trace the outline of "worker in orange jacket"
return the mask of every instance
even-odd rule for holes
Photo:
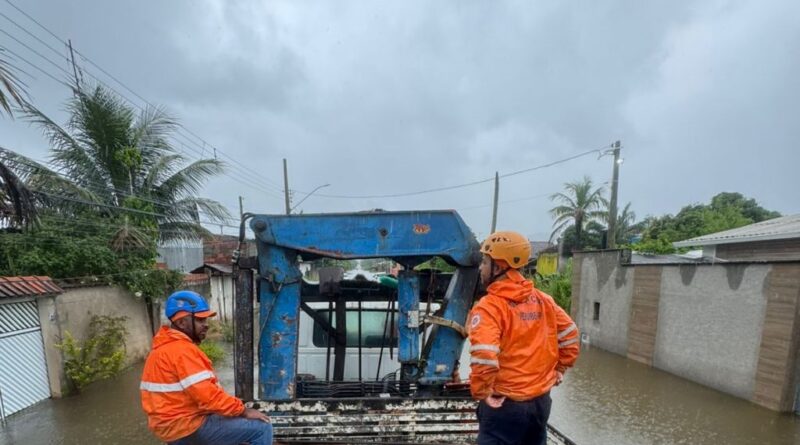
[[[208,329],[208,318],[216,315],[201,296],[193,291],[177,291],[169,297],[166,303],[165,313],[172,326],[163,326],[153,339],[153,348],[146,361],[140,386],[143,409],[148,417],[148,426],[159,439],[171,445],[272,445],[272,427],[267,416],[259,411],[251,408],[245,408],[242,401],[226,393],[219,384],[209,359],[197,346],[206,336]]]
[[[533,283],[522,276],[518,270],[528,262],[531,250],[530,243],[523,235],[513,232],[498,232],[489,236],[482,245],[483,260],[479,268],[481,282],[486,288],[486,295],[480,299],[471,312],[468,322],[471,360],[470,388],[473,397],[480,401],[478,409],[479,430],[478,445],[545,445],[547,438],[547,425],[551,404],[549,392],[552,387],[561,383],[566,370],[574,364],[579,353],[579,332],[572,319],[554,301],[552,297],[534,288]]]

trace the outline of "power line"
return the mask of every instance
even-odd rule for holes
[[[337,199],[378,199],[406,197],[451,190],[478,185],[492,181],[493,177],[465,183],[416,191],[386,194],[354,195],[316,194],[317,197]],[[229,155],[223,152],[183,125],[179,125],[178,129],[184,131],[202,143],[204,147],[208,145],[222,156],[239,166],[239,169],[252,175],[259,181],[263,180],[262,184],[279,191],[283,191],[280,187],[262,177],[262,173],[251,169]],[[154,108],[154,105],[123,82],[82,53],[76,48],[75,52],[84,60],[147,105]],[[549,167],[582,157],[592,153],[597,153],[610,145],[606,145],[598,149],[592,150],[570,157],[549,163],[501,175],[501,178],[509,177]],[[67,45],[66,41],[16,5],[10,0],[6,0],[7,3],[61,43]],[[109,88],[138,108],[143,109],[138,104],[86,70],[91,77]],[[186,141],[191,143],[189,138],[177,131]],[[271,194],[275,192],[261,189],[273,197],[279,198]],[[38,38],[34,37],[57,53],[55,49],[43,42]],[[242,183],[249,187],[256,187],[251,183]],[[203,156],[204,152],[192,149]],[[29,34],[22,26],[15,23],[19,27]],[[233,179],[239,181],[235,176],[229,176]],[[297,192],[306,193],[299,190],[293,190]],[[7,20],[13,21],[6,16]],[[31,49],[42,57],[39,53]]]
[[[369,195],[341,195],[317,194],[314,196],[339,199],[365,199],[388,198],[395,198],[413,196],[468,187],[494,181],[494,177],[484,179],[450,186],[427,189],[411,192],[389,194]],[[589,155],[590,154],[599,153],[609,145],[587,151],[562,159],[548,163],[500,175],[500,178],[509,177],[525,173],[550,167]]]
[[[200,220],[196,221],[174,220],[170,220],[172,217],[168,215],[136,209],[133,209],[94,202],[55,194],[35,189],[31,189],[32,192],[44,195],[55,199],[59,199],[86,205],[91,206],[108,208],[110,209],[151,216],[166,218],[168,223],[210,224],[211,225],[239,229],[239,226],[224,224],[216,222],[204,221]]]
[[[107,186],[98,182],[86,181],[86,184],[78,186],[87,190],[97,192],[112,192],[117,195],[135,198],[147,202],[159,205],[165,207],[176,207],[177,203],[158,200],[131,193],[128,193],[122,190]],[[9,164],[16,164],[15,170],[24,171],[30,174],[35,173],[37,169],[44,167],[30,163],[26,163],[16,159],[5,158],[5,162]],[[200,208],[189,207],[188,204],[184,209],[204,214],[213,218],[217,218],[221,220],[225,220],[238,222],[238,219],[231,217],[219,217],[212,215]],[[61,179],[72,182],[68,178],[61,177]],[[0,153],[7,150],[0,148]],[[21,165],[26,167],[19,167]]]
[[[260,182],[281,192],[281,188],[271,184],[257,172],[248,168],[243,164],[220,150],[220,154],[231,161],[248,174],[251,183],[243,183],[234,176],[229,177],[252,188],[259,188],[254,183]],[[152,104],[108,72],[77,50],[75,51],[81,58],[102,72],[149,106],[155,108]],[[178,124],[176,134],[184,138],[190,145],[179,144],[203,156],[204,152],[192,147],[193,143],[188,137],[181,133],[182,130],[206,144],[211,145],[183,125]],[[83,71],[96,81],[113,91],[132,105],[144,111],[143,107],[116,89],[93,74],[88,70],[82,67]],[[2,32],[7,35],[29,50],[46,60],[68,76],[72,75],[54,62],[7,32]],[[59,41],[66,45],[65,41],[53,33],[47,28],[8,0],[5,1]],[[4,14],[0,13],[9,21],[57,54],[62,56],[57,50]],[[26,62],[44,73],[57,82],[71,88],[72,86],[54,77],[38,66],[26,60]],[[274,191],[260,189],[272,197],[278,198]],[[212,146],[216,154],[216,147]]]

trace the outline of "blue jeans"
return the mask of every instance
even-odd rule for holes
[[[169,445],[272,445],[272,425],[258,420],[252,420],[239,417],[225,417],[211,413],[205,420],[199,429],[189,436],[170,443]]]

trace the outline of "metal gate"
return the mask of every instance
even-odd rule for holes
[[[27,301],[0,304],[0,389],[4,414],[9,415],[50,397],[50,391],[41,330],[36,302],[31,300]]]

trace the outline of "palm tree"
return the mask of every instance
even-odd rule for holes
[[[0,48],[0,106],[7,114],[11,115],[12,111],[11,106],[12,102],[16,102],[18,106],[23,106],[26,102],[24,98],[24,86],[16,76],[12,67],[5,59],[2,55],[5,51],[3,48]]]
[[[617,221],[615,227],[615,239],[618,244],[626,244],[631,238],[633,236],[641,232],[643,228],[643,223],[636,223],[636,215],[630,208],[632,203],[628,202],[617,217]]]
[[[34,196],[12,168],[12,164],[5,162],[0,156],[0,227],[25,227],[36,220],[37,215]],[[12,101],[21,106],[26,103],[23,97],[25,95],[23,86],[14,73],[12,68],[1,55],[4,49],[0,48],[0,115],[4,110],[10,117],[12,112],[11,106]]]
[[[31,106],[25,108],[29,119],[40,126],[51,143],[51,163],[56,170],[78,188],[84,199],[109,208],[126,207],[155,220],[161,239],[200,237],[209,234],[199,223],[199,214],[203,213],[214,222],[219,222],[230,215],[219,202],[195,196],[210,177],[224,172],[224,163],[215,159],[202,159],[190,162],[171,147],[168,138],[179,125],[161,109],[149,107],[137,114],[117,96],[99,86],[92,89],[80,91],[66,104],[70,117],[64,128]],[[45,188],[51,183],[46,179],[34,178]]]
[[[586,176],[580,181],[564,183],[565,191],[553,194],[549,199],[558,205],[550,210],[551,215],[555,218],[553,231],[551,235],[551,240],[555,239],[561,232],[571,224],[574,224],[576,232],[576,246],[581,249],[582,243],[582,235],[585,225],[589,221],[602,221],[604,213],[603,209],[607,206],[607,202],[602,195],[604,190],[602,186],[595,189],[590,178]]]

